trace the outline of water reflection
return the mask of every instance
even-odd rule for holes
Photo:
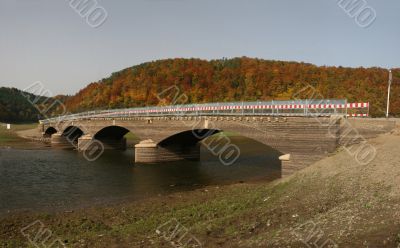
[[[207,185],[234,183],[239,181],[260,180],[273,180],[280,177],[280,171],[279,152],[259,143],[240,137],[232,137],[232,141],[241,148],[241,157],[233,166],[226,166],[204,148],[201,149],[202,160],[198,162],[184,161],[150,165],[134,164],[134,153],[132,149],[125,151],[106,151],[103,156],[94,162],[87,162],[82,155],[73,150],[58,149],[28,150],[4,149],[0,151],[0,213],[4,213],[10,210],[33,209],[61,209],[139,199],[145,197],[197,188]]]

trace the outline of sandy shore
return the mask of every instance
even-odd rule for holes
[[[27,139],[35,139],[43,137],[41,136],[43,135],[39,132],[38,128],[33,128],[35,129],[30,129],[26,130],[16,131],[16,133],[19,137]]]
[[[39,145],[42,143],[46,143],[46,144],[50,142],[50,138],[44,138],[42,134],[38,129],[39,128],[33,128],[35,129],[31,129],[18,131],[15,133],[20,137],[27,140],[39,143],[35,145]]]

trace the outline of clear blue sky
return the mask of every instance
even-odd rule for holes
[[[400,2],[396,0],[367,0],[368,4],[375,9],[377,16],[376,20],[369,28],[360,28],[337,4],[337,0],[153,0],[98,0],[98,4],[107,10],[108,18],[103,25],[95,29],[90,27],[68,4],[68,0],[1,0],[0,5],[0,86],[11,86],[23,89],[35,81],[41,81],[55,94],[70,94],[74,93],[89,83],[108,76],[115,71],[147,61],[175,57],[193,57],[207,59],[244,56],[278,60],[303,61],[320,65],[400,67]]]

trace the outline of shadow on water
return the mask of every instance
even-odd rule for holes
[[[158,164],[134,164],[134,153],[132,149],[125,151],[118,151],[108,150],[95,162],[87,162],[83,156],[75,151],[66,149],[32,150],[19,150],[13,149],[1,150],[0,165],[0,213],[25,209],[34,210],[54,210],[75,208],[134,200],[181,191],[190,190],[209,185],[217,185],[260,180],[271,181],[280,177],[281,170],[278,152],[269,147],[246,138],[233,136],[230,140],[240,148],[241,156],[232,166],[222,164],[219,159],[204,147],[201,148],[202,161],[183,161]]]

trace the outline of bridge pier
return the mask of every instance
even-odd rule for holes
[[[151,140],[144,140],[135,146],[135,163],[156,163],[176,161],[183,160],[189,160],[196,161],[200,160],[200,143],[193,146],[185,146],[163,147],[159,146]]]
[[[54,134],[53,135],[49,134],[47,134],[44,132],[40,133],[42,134],[42,138],[51,138]]]
[[[90,135],[85,135],[81,136],[78,140],[78,150],[81,151],[85,151],[89,149],[90,145],[93,141],[94,140],[92,136]]]
[[[75,146],[74,142],[68,139],[69,138],[65,136],[61,133],[56,133],[52,135],[51,136],[51,145],[55,147],[64,148],[74,148]]]

